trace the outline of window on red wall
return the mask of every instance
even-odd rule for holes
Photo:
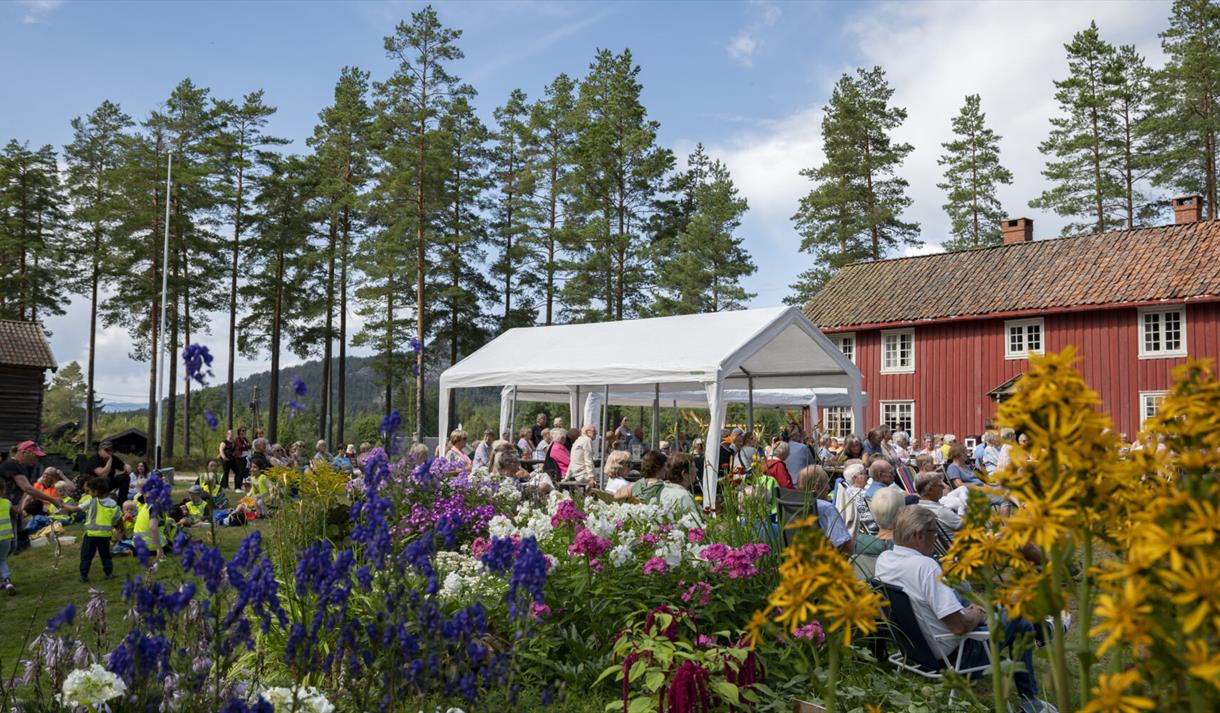
[[[914,329],[903,329],[901,330],[887,330],[881,332],[882,359],[881,364],[881,373],[911,373],[915,371],[914,339]]]
[[[1171,309],[1155,308],[1140,309],[1139,314],[1139,354],[1141,358],[1152,358],[1185,356],[1187,352],[1186,341],[1186,318],[1184,309],[1180,307]]]
[[[903,431],[909,434],[914,434],[914,400],[904,400],[902,401],[881,401],[881,422],[889,426],[895,431]]]
[[[1044,320],[1039,318],[1020,320],[1010,320],[1005,322],[1005,359],[1021,359],[1028,358],[1029,353],[1044,354]]]

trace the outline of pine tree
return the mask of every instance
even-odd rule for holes
[[[821,124],[825,160],[822,165],[802,171],[816,186],[802,199],[793,220],[802,241],[800,249],[815,256],[817,264],[798,278],[792,302],[804,303],[820,285],[820,280],[851,261],[882,259],[888,251],[901,246],[918,246],[918,224],[903,220],[901,215],[912,203],[906,192],[909,184],[896,173],[913,146],[894,142],[889,134],[906,120],[906,109],[890,105],[893,93],[880,66],[869,69],[857,69],[854,75],[844,74],[836,84]]]
[[[658,253],[655,257],[658,293],[651,312],[658,315],[703,313],[742,308],[754,295],[745,291],[739,284],[741,279],[755,272],[756,268],[742,245],[742,237],[734,235],[748,206],[746,199],[738,195],[728,170],[720,161],[710,159],[700,143],[688,159],[689,192],[692,211],[686,224],[672,241],[658,241]]]
[[[486,193],[491,186],[489,141],[490,133],[475,113],[466,96],[458,96],[449,106],[440,124],[448,153],[443,188],[443,209],[437,221],[436,269],[431,270],[433,302],[428,306],[435,329],[434,341],[438,348],[448,347],[447,364],[452,365],[484,344],[493,321],[483,316],[482,305],[497,298],[496,290],[479,269],[485,257],[485,245],[489,242],[488,227],[481,214],[486,202]],[[456,417],[456,392],[450,390],[450,416]],[[439,433],[447,434],[452,424],[439,424]]]
[[[215,101],[214,111],[220,126],[209,147],[223,219],[232,225],[232,237],[230,245],[229,290],[228,310],[229,314],[228,357],[226,388],[226,428],[232,428],[235,402],[233,391],[237,331],[238,279],[242,272],[239,258],[243,254],[242,235],[248,220],[246,213],[258,177],[254,171],[260,154],[265,152],[265,147],[287,144],[286,140],[269,136],[265,132],[266,125],[276,109],[263,103],[263,90],[246,94],[240,104],[229,100]]]
[[[356,68],[344,67],[334,91],[334,103],[319,114],[320,122],[309,142],[318,154],[320,196],[325,205],[319,210],[330,216],[338,239],[331,252],[336,256],[338,268],[338,338],[339,350],[336,407],[327,411],[334,413],[335,433],[327,439],[342,442],[346,439],[346,381],[348,333],[347,320],[349,285],[355,241],[363,231],[364,217],[362,192],[372,175],[370,145],[373,114],[368,102],[369,74]],[[325,377],[328,404],[330,376]]]
[[[573,238],[568,215],[572,203],[571,170],[571,154],[576,138],[576,83],[565,74],[559,74],[545,89],[544,98],[533,105],[530,118],[529,147],[535,157],[532,173],[543,217],[539,232],[539,265],[545,277],[542,292],[544,307],[544,324],[553,325],[556,311],[557,283],[562,245],[571,245]]]
[[[1118,149],[1116,142],[1118,129],[1112,109],[1112,87],[1114,82],[1115,48],[1101,38],[1095,22],[1089,28],[1076,34],[1067,46],[1068,78],[1054,82],[1061,115],[1051,118],[1051,135],[1038,148],[1049,157],[1042,174],[1053,184],[1039,198],[1029,201],[1032,208],[1051,210],[1059,215],[1084,220],[1070,223],[1064,228],[1068,233],[1101,232],[1122,227],[1124,221],[1117,208],[1124,203],[1122,185],[1112,170],[1112,161]]]
[[[1154,154],[1144,127],[1151,117],[1152,73],[1142,56],[1130,45],[1122,45],[1115,51],[1114,62],[1109,78],[1110,107],[1116,128],[1115,151],[1111,164],[1122,191],[1122,200],[1118,210],[1127,229],[1146,227],[1157,223],[1165,205],[1164,200],[1146,195],[1144,187],[1151,177],[1155,164]]]
[[[1160,36],[1167,61],[1163,69],[1156,73],[1154,82],[1153,110],[1144,130],[1154,145],[1154,183],[1182,193],[1204,195],[1209,219],[1220,217],[1217,184],[1217,163],[1220,150],[1220,6],[1209,0],[1176,0],[1170,13],[1169,26]]]
[[[63,314],[66,295],[60,283],[70,275],[63,267],[64,225],[66,219],[55,150],[49,144],[34,151],[12,139],[0,154],[0,244],[8,257],[0,271],[6,289],[0,299],[0,316],[10,319],[39,322],[42,316]]]
[[[534,183],[530,168],[532,160],[529,114],[526,93],[514,88],[505,105],[496,109],[494,114],[497,124],[492,152],[492,167],[497,195],[494,205],[492,229],[498,254],[491,266],[491,275],[499,281],[503,304],[500,330],[521,326],[530,326],[534,323],[536,310],[531,298],[537,287],[537,277],[532,268],[536,259],[533,231],[538,215],[533,199]]]
[[[122,215],[120,171],[122,166],[125,134],[133,124],[131,118],[112,102],[106,101],[85,118],[72,119],[73,140],[64,150],[67,167],[67,192],[71,203],[73,229],[69,234],[73,242],[66,254],[78,257],[73,262],[78,279],[73,282],[73,291],[89,296],[90,320],[87,363],[84,431],[86,448],[93,443],[95,388],[96,339],[99,304],[99,290],[104,279],[107,283],[119,276],[121,268],[113,248]]]
[[[87,387],[84,381],[81,368],[78,362],[74,361],[65,365],[52,376],[45,392],[42,409],[42,422],[44,428],[54,426],[64,422],[81,421],[86,400]]]
[[[674,163],[671,151],[656,145],[658,122],[649,119],[641,100],[640,70],[628,49],[617,55],[608,50],[599,50],[579,91],[577,140],[573,150],[574,180],[578,187],[582,221],[567,264],[570,275],[562,290],[570,315],[580,321],[619,320],[635,316],[645,306],[646,292],[653,279],[650,270],[651,240],[642,233],[662,182]]]
[[[999,161],[999,136],[987,126],[979,94],[966,96],[964,105],[951,124],[955,139],[941,144],[945,151],[937,164],[945,167],[945,181],[936,185],[947,193],[947,202],[943,207],[950,218],[952,239],[946,241],[945,248],[952,251],[998,244],[1002,241],[1000,222],[1006,218],[996,193],[998,185],[1012,184],[1012,175]]]
[[[450,73],[448,66],[464,57],[456,43],[462,32],[442,26],[434,9],[429,6],[412,14],[410,23],[400,22],[394,35],[384,39],[387,55],[398,62],[397,71],[385,82],[377,85],[382,127],[381,158],[385,165],[379,177],[378,190],[386,195],[385,202],[396,213],[391,224],[393,233],[408,241],[413,251],[415,335],[420,342],[425,342],[431,331],[426,319],[428,255],[433,236],[431,231],[440,203],[444,147],[438,136],[438,122],[444,108],[461,86],[458,78]],[[414,432],[417,440],[422,440],[424,417],[424,354],[422,349],[415,354],[415,415]],[[386,318],[388,347],[394,343],[394,305],[390,303]],[[391,381],[387,378],[387,410],[391,400]]]
[[[239,323],[237,344],[242,353],[252,358],[264,350],[269,351],[271,384],[269,390],[267,432],[271,442],[278,440],[280,408],[280,359],[284,341],[295,342],[302,312],[309,304],[295,292],[307,273],[316,268],[317,262],[309,259],[309,240],[312,230],[312,219],[307,204],[309,196],[316,192],[316,171],[299,157],[268,154],[259,159],[265,168],[257,182],[258,192],[254,202],[257,213],[247,215],[249,226],[257,237],[245,249],[248,260],[240,293],[248,312]]]

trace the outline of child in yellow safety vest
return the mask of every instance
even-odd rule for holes
[[[11,571],[7,563],[8,556],[16,551],[17,541],[13,524],[17,520],[13,516],[13,510],[12,503],[4,497],[0,497],[0,589],[6,591],[11,595],[16,595],[17,591],[11,581]]]
[[[169,544],[162,533],[162,528],[158,517],[152,516],[150,503],[144,502],[142,494],[136,501],[138,509],[133,532],[133,543],[143,541],[146,547],[159,558],[164,556],[164,548]]]
[[[183,517],[178,521],[179,527],[189,527],[201,524],[207,524],[208,518],[209,504],[203,499],[204,489],[198,485],[192,485],[188,490],[189,499],[182,504]]]
[[[81,512],[70,512],[62,507],[58,507],[53,504],[48,504],[47,509],[52,521],[67,524],[80,521]],[[72,495],[76,488],[69,480],[62,480],[55,483],[54,488],[55,493],[66,506],[76,504],[77,500]]]
[[[100,557],[105,577],[109,579],[113,572],[111,553],[111,536],[114,531],[121,528],[122,517],[119,505],[108,496],[111,488],[108,478],[99,477],[88,480],[84,486],[88,496],[82,500],[81,506],[86,516],[85,523],[85,534],[81,543],[80,582],[88,582],[92,561],[95,555]]]

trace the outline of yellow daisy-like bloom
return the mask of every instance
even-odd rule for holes
[[[1141,648],[1151,645],[1152,639],[1149,633],[1151,623],[1148,618],[1153,613],[1153,607],[1148,601],[1148,584],[1143,579],[1133,577],[1125,579],[1121,590],[1115,594],[1103,594],[1099,596],[1094,610],[1099,620],[1089,631],[1090,636],[1106,635],[1097,652],[1098,657],[1108,650],[1119,643],[1125,643],[1133,648]]]
[[[1092,699],[1079,713],[1138,713],[1155,709],[1155,703],[1146,697],[1128,694],[1126,690],[1141,682],[1140,673],[1134,669],[1112,675],[1101,675],[1097,686],[1092,689]]]
[[[1166,572],[1163,576],[1166,581],[1176,586],[1180,591],[1171,598],[1174,603],[1184,605],[1195,605],[1193,611],[1183,622],[1183,631],[1190,634],[1201,626],[1209,615],[1214,616],[1220,614],[1220,574],[1211,558],[1210,553],[1197,551],[1185,564],[1181,572]]]
[[[753,614],[745,629],[746,633],[745,639],[748,646],[752,649],[756,647],[762,640],[762,630],[768,623],[767,616],[760,610],[756,610]]]
[[[1187,671],[1190,675],[1208,682],[1214,687],[1220,690],[1220,656],[1211,653],[1206,642],[1198,640],[1191,640],[1186,643],[1186,652],[1184,657],[1188,667]]]
[[[877,630],[882,601],[879,595],[871,591],[857,591],[856,588],[837,587],[826,595],[819,608],[819,612],[826,623],[829,631],[843,631],[844,643],[850,646],[853,629],[859,629],[864,635]]]

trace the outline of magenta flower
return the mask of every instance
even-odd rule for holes
[[[569,554],[576,555],[583,555],[592,559],[599,557],[609,551],[612,543],[608,540],[597,537],[593,532],[587,529],[580,529],[574,541],[568,548]]]
[[[558,505],[555,513],[551,519],[552,528],[557,528],[565,523],[570,522],[576,524],[583,523],[587,517],[586,513],[579,510],[571,499],[564,499]]]
[[[798,628],[793,632],[795,637],[802,639],[814,641],[820,646],[824,641],[825,635],[820,623],[816,621],[811,622]]]
[[[704,531],[700,528],[691,528],[687,533],[687,541],[690,543],[700,543],[704,542]]]
[[[748,543],[738,548],[733,548],[721,543],[716,543],[703,548],[700,553],[701,557],[710,563],[712,573],[727,573],[730,579],[749,578],[759,573],[755,561],[771,552],[767,544],[757,543]]]
[[[669,568],[664,558],[656,556],[649,559],[645,564],[643,570],[644,575],[657,574],[663,574],[667,573]]]
[[[535,602],[531,604],[530,611],[530,616],[536,620],[541,621],[546,617],[550,616],[552,612],[549,606]]]
[[[655,545],[657,541],[657,536],[653,533],[647,533],[640,536],[638,541],[641,543],[645,543]]]
[[[694,598],[696,594],[699,594],[698,607],[706,606],[709,600],[712,589],[711,585],[705,582],[697,582],[687,589],[681,596],[682,602],[689,602]],[[685,583],[680,583],[680,587]]]

